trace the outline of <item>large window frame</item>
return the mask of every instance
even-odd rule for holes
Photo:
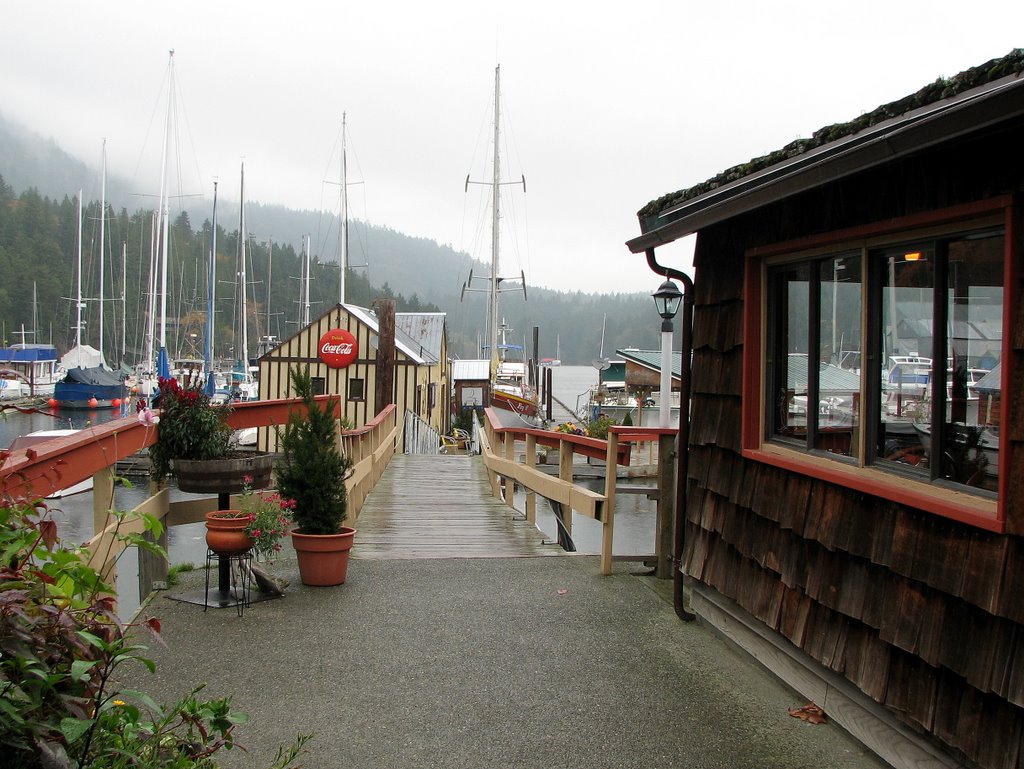
[[[810,429],[805,439],[774,434],[771,429],[778,377],[769,370],[773,352],[769,348],[780,309],[772,305],[768,277],[782,265],[813,264],[836,254],[859,254],[864,300],[861,325],[862,355],[878,356],[878,345],[871,341],[878,332],[880,317],[870,309],[877,306],[878,275],[872,275],[870,255],[881,249],[915,241],[929,241],[997,227],[1003,231],[1003,295],[1001,355],[1001,392],[1009,394],[1014,359],[1011,354],[1012,308],[1020,299],[1013,266],[1020,255],[1012,196],[1005,196],[987,201],[753,249],[746,254],[745,283],[742,453],[744,457],[824,480],[993,531],[1005,531],[1008,478],[1006,460],[1009,453],[1004,429],[1003,450],[999,452],[998,493],[980,493],[926,477],[871,455],[871,442],[876,439],[877,417],[867,407],[855,431],[852,449],[835,454],[812,443]],[[877,396],[879,384],[869,374],[873,366],[867,362],[861,368],[859,392],[867,405]],[[1009,425],[1011,397],[1002,398],[1002,424]],[[819,343],[820,328],[808,330],[811,345]],[[816,377],[815,366],[808,366],[810,378]],[[817,421],[810,413],[807,418],[812,427]]]

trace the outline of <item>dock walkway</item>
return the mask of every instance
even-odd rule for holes
[[[492,496],[485,470],[479,459],[466,455],[396,455],[364,504],[357,523],[358,533],[351,557],[361,559],[527,557],[566,554],[557,544],[545,540],[542,533],[514,510]]]
[[[518,555],[526,536],[510,512],[453,498],[480,485],[459,479],[476,477],[479,459],[395,457],[359,520],[356,550],[345,585],[334,588],[302,587],[290,550],[271,569],[291,583],[284,598],[252,604],[240,618],[233,610],[214,611],[158,596],[142,612],[162,619],[164,645],[150,644],[156,675],[138,669],[124,682],[168,703],[205,681],[203,696],[233,695],[233,705],[251,717],[236,733],[247,752],[233,750],[219,757],[225,767],[268,767],[276,748],[301,732],[315,732],[302,763],[308,769],[363,767],[378,769],[599,769],[684,767],[688,769],[878,769],[885,766],[833,724],[813,726],[789,716],[786,710],[806,703],[699,623],[681,623],[671,607],[671,583],[630,573],[637,567],[618,563],[612,576],[601,577],[597,557],[496,557],[501,552]],[[192,572],[172,593],[202,585],[202,572]],[[457,539],[460,529],[484,531],[457,544],[443,541],[442,531]],[[401,531],[406,524],[421,531],[417,544]],[[494,557],[462,557],[482,552],[485,540]],[[516,545],[498,546],[499,529]],[[435,533],[425,540],[428,519]],[[415,475],[426,469],[430,483]]]

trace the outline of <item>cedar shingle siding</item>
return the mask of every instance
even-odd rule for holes
[[[696,250],[692,419],[685,571],[696,580],[715,589],[915,727],[981,766],[1001,769],[1019,766],[1024,716],[1024,494],[1017,493],[1024,474],[1024,385],[1018,376],[1006,408],[1014,417],[1003,433],[1004,470],[1017,488],[1004,498],[1007,534],[998,534],[741,457],[744,263],[749,249],[1024,191],[1024,120],[1018,115],[973,134],[956,136],[915,153],[771,203],[698,231]],[[1024,359],[1024,302],[1018,304],[1007,350],[1019,366]],[[1019,228],[1013,234],[1014,282],[1024,279]]]

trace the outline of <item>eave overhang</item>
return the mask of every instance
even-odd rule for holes
[[[750,211],[948,141],[974,133],[1024,115],[1024,77],[1016,74],[898,116],[771,166],[672,207],[641,223],[642,234],[626,243],[632,253],[642,253]]]

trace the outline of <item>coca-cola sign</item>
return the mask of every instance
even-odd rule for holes
[[[349,366],[356,358],[358,354],[358,344],[356,338],[348,331],[344,329],[333,329],[322,335],[318,344],[318,355],[321,361],[331,368],[339,369]]]

